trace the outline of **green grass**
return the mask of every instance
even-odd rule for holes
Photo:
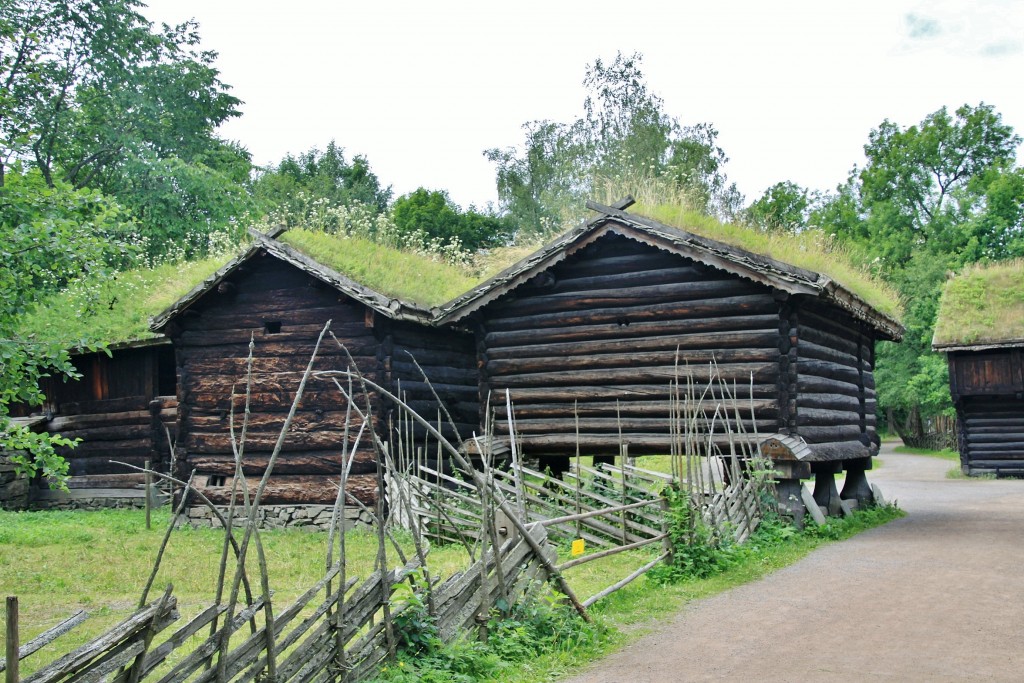
[[[681,204],[639,204],[630,210],[634,213],[680,229],[729,244],[802,268],[826,275],[854,293],[879,311],[898,320],[903,314],[902,303],[895,289],[878,278],[873,277],[846,252],[820,230],[809,229],[797,234],[782,232],[765,232],[742,225],[725,223],[690,210]]]
[[[920,448],[914,448],[906,446],[898,446],[894,448],[894,452],[925,456],[960,462],[960,454],[956,451],[947,449],[943,450],[935,450]]]
[[[0,513],[0,582],[6,594],[19,595],[21,632],[23,642],[82,608],[93,614],[84,624],[51,647],[23,661],[22,673],[29,674],[57,655],[92,639],[132,612],[147,577],[170,513],[166,508],[155,512],[153,530],[145,531],[142,511]],[[824,543],[842,539],[902,514],[891,509],[860,512],[851,519],[833,520],[827,527],[757,536],[725,571],[707,579],[662,585],[644,576],[591,608],[598,626],[594,629],[568,628],[564,637],[556,635],[551,651],[499,668],[487,678],[507,682],[547,681],[558,675],[577,671],[599,656],[624,645],[692,601],[747,583],[795,562]],[[185,620],[212,601],[222,537],[216,530],[186,528],[175,532],[153,589],[156,594],[171,582]],[[289,530],[263,532],[276,608],[280,609],[323,575],[325,560],[326,534]],[[565,575],[578,596],[583,600],[653,558],[658,551],[644,548],[569,569]],[[366,576],[372,569],[377,540],[370,532],[355,532],[348,535],[348,576]],[[429,563],[434,576],[445,576],[466,566],[466,555],[459,547],[433,547]],[[568,557],[568,547],[559,548],[560,562]],[[483,656],[475,646],[465,656]],[[399,563],[391,552],[389,565]],[[257,577],[253,563],[250,576]]]
[[[168,507],[154,512],[153,529],[146,531],[142,510],[16,512],[0,511],[0,581],[4,594],[19,596],[21,641],[25,642],[82,608],[92,615],[80,626],[22,664],[22,674],[28,674],[59,654],[90,641],[133,612],[149,574],[170,515]],[[188,619],[213,602],[223,536],[218,530],[183,528],[174,532],[149,598],[154,600],[172,582],[182,619]],[[293,529],[269,531],[262,533],[276,613],[321,578],[325,572],[326,534]],[[367,577],[372,571],[377,548],[377,536],[364,530],[347,534],[348,577]],[[465,552],[455,546],[432,549],[430,566],[442,577],[467,566]],[[258,593],[258,572],[254,546],[247,562],[249,577]],[[389,548],[389,567],[401,564],[394,552]],[[411,542],[405,542],[406,552],[411,553]]]
[[[371,289],[383,294],[429,307],[443,303],[470,289],[478,283],[479,279],[466,271],[451,265],[431,260],[424,256],[381,245],[364,238],[330,234],[301,229],[293,229],[284,233],[279,239],[313,259]]]
[[[145,268],[122,272],[109,279],[88,278],[75,282],[66,290],[50,297],[21,319],[19,329],[20,336],[33,336],[39,341],[57,342],[69,347],[76,346],[82,341],[110,344],[155,337],[149,329],[149,318],[160,313],[227,262],[230,257],[222,255],[197,261],[162,264],[154,268]]]
[[[979,344],[1024,339],[1024,258],[992,264],[972,266],[946,282],[940,300],[933,341],[938,346]]]

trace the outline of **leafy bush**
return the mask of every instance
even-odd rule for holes
[[[436,626],[426,614],[425,605],[417,598],[411,598],[411,607],[395,617],[396,634],[403,640],[396,662],[384,666],[375,681],[397,683],[424,681],[435,683],[457,683],[493,679],[502,671],[546,653],[574,651],[581,648],[597,650],[608,631],[598,623],[589,624],[578,618],[575,612],[552,597],[540,597],[527,600],[513,607],[506,617],[494,612],[489,622],[487,642],[478,641],[468,634],[444,645],[437,636]]]

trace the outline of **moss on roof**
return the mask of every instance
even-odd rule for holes
[[[281,235],[278,239],[318,262],[381,294],[428,307],[440,304],[462,293],[477,284],[478,279],[462,269],[445,263],[434,261],[424,256],[381,245],[364,238],[334,235],[302,229],[293,229]]]
[[[966,346],[1007,343],[1019,341],[1024,343],[1024,258],[992,264],[973,266],[946,282],[941,296],[933,341],[934,346]]]
[[[85,278],[74,283],[67,289],[44,300],[33,312],[22,319],[19,332],[23,336],[32,336],[39,340],[59,342],[69,347],[77,346],[83,342],[112,344],[158,337],[149,328],[149,318],[161,312],[226,263],[231,254],[189,262],[166,263],[156,267],[121,272],[109,279]]]
[[[742,225],[723,223],[713,218],[691,211],[680,205],[637,205],[630,208],[630,212],[697,235],[718,241],[801,268],[825,275],[858,296],[878,311],[898,320],[903,314],[902,304],[895,289],[857,264],[849,254],[820,230],[806,230],[799,233],[765,232]]]

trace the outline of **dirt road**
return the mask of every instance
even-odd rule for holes
[[[892,453],[883,447],[881,468],[868,475],[889,500],[896,500],[908,517],[818,550],[800,562],[759,581],[692,604],[651,633],[569,681],[636,683],[659,681],[1024,681],[1024,480],[947,480],[944,475],[954,463],[945,460]]]

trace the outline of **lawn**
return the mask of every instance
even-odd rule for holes
[[[0,592],[19,596],[22,643],[82,608],[92,615],[80,628],[22,663],[22,676],[38,668],[54,657],[95,637],[132,612],[149,573],[170,514],[167,509],[155,512],[153,529],[146,531],[142,511],[66,512],[0,513]],[[800,559],[824,542],[843,538],[888,520],[891,516],[863,513],[851,520],[839,520],[826,527],[805,533],[785,532],[758,538],[725,571],[709,578],[664,585],[644,577],[592,607],[598,626],[588,638],[500,669],[495,680],[514,682],[551,680],[555,676],[576,670],[594,658],[624,644],[691,601],[749,582]],[[186,619],[214,600],[223,537],[215,530],[186,528],[174,532],[152,592],[157,593],[172,582],[182,616]],[[276,530],[262,533],[275,605],[283,606],[324,575],[326,534],[296,530]],[[651,559],[654,549],[621,554],[567,570],[566,578],[582,600]],[[362,530],[347,534],[348,576],[365,576],[371,572],[377,548],[377,536]],[[432,548],[429,562],[433,575],[445,576],[466,566],[466,552],[454,546]],[[389,551],[388,565],[401,564],[394,551]],[[254,558],[249,572],[254,584],[258,584]],[[410,554],[412,541],[400,539]],[[560,549],[561,560],[568,556],[568,547]]]

